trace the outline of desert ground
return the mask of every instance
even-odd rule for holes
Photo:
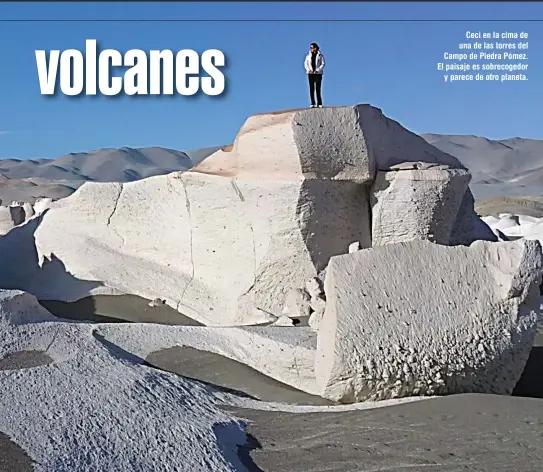
[[[542,142],[518,138],[493,141],[480,136],[415,135],[371,105],[276,112],[249,117],[231,144],[194,151],[119,148],[68,154],[56,160],[0,161],[0,472],[79,471],[286,472],[436,471],[535,472],[543,468],[543,329],[541,307],[543,216],[539,173]]]

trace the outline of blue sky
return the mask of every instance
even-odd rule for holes
[[[309,42],[318,41],[328,62],[322,89],[325,105],[346,105],[367,102],[382,109],[385,114],[418,133],[474,134],[491,138],[524,137],[543,139],[543,63],[542,23],[502,23],[481,21],[505,19],[543,19],[543,3],[406,3],[160,3],[65,3],[0,3],[0,19],[243,19],[247,20],[438,19],[482,20],[476,23],[410,22],[354,23],[342,22],[146,23],[110,23],[0,22],[0,158],[55,158],[67,153],[122,146],[162,146],[178,149],[194,149],[231,142],[249,114],[307,106],[309,101],[303,62]],[[71,98],[62,96],[44,97],[40,95],[34,49],[84,49],[86,39],[97,39],[103,47],[125,51],[129,49],[193,49],[200,53],[209,48],[221,49],[227,57],[227,93],[220,97],[91,97]],[[502,83],[479,82],[444,83],[436,66],[445,51],[455,52],[466,30],[529,32],[529,81]]]

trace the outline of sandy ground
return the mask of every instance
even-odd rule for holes
[[[426,472],[478,471],[483,472],[528,472],[543,471],[543,327],[541,327],[525,371],[512,398],[489,395],[457,395],[371,410],[309,413],[294,413],[253,410],[225,407],[229,412],[248,421],[248,443],[238,451],[249,472],[364,472],[376,471],[399,472],[415,471]],[[302,392],[269,378],[242,364],[218,355],[187,347],[176,347],[151,353],[146,360],[148,365],[210,384],[216,388],[263,400],[308,405],[330,405],[328,401]],[[115,297],[124,309],[114,312],[111,297],[94,297],[95,309],[93,313],[84,310],[73,314],[73,304],[57,305],[70,307],[71,318],[87,318],[94,313],[101,320],[114,314],[126,320],[146,320],[159,309],[165,323],[177,314],[168,312],[167,307],[149,308],[146,300],[135,297]],[[32,462],[25,452],[5,435],[0,432],[0,472],[28,472],[33,471]],[[52,362],[46,354],[36,351],[23,351],[0,360],[0,370],[30,368]]]
[[[332,405],[332,402],[296,389],[271,378],[241,363],[210,352],[203,351],[190,347],[184,346],[166,349],[150,354],[146,360],[148,364],[154,367],[207,383],[224,390],[230,391],[264,401],[290,403],[308,405]]]
[[[54,315],[60,318],[101,323],[131,322],[142,323],[152,323],[170,325],[197,326],[205,326],[199,322],[181,313],[166,305],[161,305],[153,307],[148,306],[149,300],[133,295],[116,295],[112,296],[101,295],[87,297],[76,302],[68,302],[39,300],[41,305]],[[301,327],[308,326],[308,317],[293,318],[294,325]]]
[[[0,432],[0,472],[33,472],[33,462],[23,449],[16,444],[6,435]]]
[[[85,298],[71,303],[56,301],[44,301],[40,300],[40,304],[52,314],[61,318],[97,322],[129,322],[151,323],[172,325],[203,326],[199,322],[180,313],[166,305],[162,305],[154,307],[149,306],[149,300],[133,295],[110,296],[100,295]]]
[[[40,351],[20,351],[11,354],[0,360],[0,370],[12,370],[36,367],[49,364],[53,361],[51,357],[44,352]]]
[[[249,472],[372,472],[376,471],[399,472],[464,472],[468,471],[489,472],[534,472],[543,470],[543,359],[543,326],[540,326],[529,361],[512,397],[474,394],[457,395],[371,410],[327,413],[287,413],[228,408],[231,413],[248,421],[248,443],[238,451]]]
[[[478,200],[475,203],[475,211],[482,216],[497,216],[501,213],[506,213],[519,214],[539,218],[543,217],[543,197],[505,197],[501,196]]]
[[[326,413],[293,413],[232,409],[227,410],[248,421],[249,442],[239,453],[250,472],[372,472],[376,471],[399,472],[474,472],[534,472],[543,470],[543,400],[489,395],[464,394],[369,410]]]

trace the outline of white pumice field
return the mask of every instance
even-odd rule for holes
[[[541,297],[543,266],[543,217],[511,212],[480,212],[472,190],[483,193],[480,182],[474,184],[471,166],[445,151],[449,142],[435,135],[418,136],[370,105],[279,111],[248,117],[231,145],[207,150],[192,161],[189,154],[171,151],[162,173],[148,171],[137,178],[81,182],[59,197],[26,195],[19,181],[18,200],[0,207],[0,472],[121,471],[239,472],[442,471],[528,472],[542,470],[543,424]],[[117,316],[112,302],[126,307]]]

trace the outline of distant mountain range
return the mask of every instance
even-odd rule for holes
[[[193,151],[181,151],[157,147],[135,149],[126,147],[115,149],[103,149],[86,153],[71,153],[54,160],[47,159],[25,160],[10,159],[0,160],[0,199],[5,205],[15,201],[33,201],[38,197],[43,196],[55,199],[64,198],[72,193],[85,182],[91,181],[104,182],[129,182],[152,176],[189,169],[223,146],[216,146]],[[423,139],[459,159],[472,173],[471,189],[477,199],[503,195],[512,196],[543,196],[543,141],[519,138],[492,140],[482,137],[463,135],[422,134]]]
[[[6,204],[15,201],[32,201],[37,197],[42,196],[58,199],[68,196],[84,183],[89,181],[102,182],[128,182],[181,170],[187,170],[221,147],[213,147],[192,151],[181,151],[157,147],[135,149],[124,147],[117,149],[105,149],[84,153],[71,153],[54,160],[48,159],[25,160],[11,159],[0,160],[0,199]]]
[[[423,134],[422,137],[429,143],[459,159],[472,173],[472,180],[471,185],[472,191],[477,199],[499,196],[538,196],[543,195],[543,141],[539,140],[520,138],[513,138],[501,140],[491,140],[484,137],[479,137],[468,135],[455,135]]]

